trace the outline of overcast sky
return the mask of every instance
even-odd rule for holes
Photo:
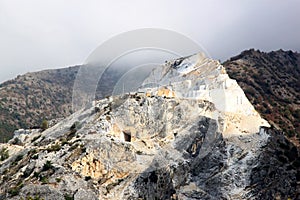
[[[104,1],[92,0],[0,0],[0,82],[30,71],[52,68],[65,67],[83,63],[92,51],[100,44],[113,36],[122,32],[140,28],[162,28],[172,30],[183,34],[195,40],[203,46],[213,58],[223,60],[235,55],[246,49],[255,48],[267,51],[280,49],[300,51],[300,0],[200,0],[110,0]]]

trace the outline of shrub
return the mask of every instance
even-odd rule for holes
[[[69,143],[66,138],[63,138],[59,141],[61,141],[61,146],[68,145],[69,145]]]
[[[8,192],[11,196],[15,196],[19,194],[20,190],[20,188],[18,187],[12,187],[14,188],[10,188],[8,191]]]
[[[15,196],[19,194],[20,191],[23,186],[22,182],[19,182],[18,185],[9,189],[8,192],[11,196]]]
[[[17,162],[23,159],[24,155],[23,154],[19,154],[19,156],[18,154],[15,160],[15,162]]]
[[[24,155],[23,154],[19,154],[19,156],[18,154],[12,164],[12,166],[18,165],[17,164],[18,162],[23,159]]]
[[[44,131],[49,128],[49,126],[48,121],[44,119],[41,124],[41,128],[43,132]]]
[[[79,145],[77,142],[76,144],[72,145],[68,150],[68,151],[72,151],[76,149]]]
[[[80,122],[76,121],[77,122],[74,122],[70,128],[71,131],[75,129],[78,130],[80,127]]]
[[[47,177],[43,176],[42,177],[41,175],[40,180],[42,183],[42,184],[46,184],[50,182],[49,181]]]
[[[63,179],[59,178],[54,179],[57,181],[55,182],[59,182],[58,183],[62,181],[62,180]]]
[[[39,178],[40,173],[38,172],[34,172],[33,177],[38,178]]]
[[[53,145],[48,148],[47,149],[48,152],[57,151],[59,151],[61,149],[61,145],[60,144],[57,144]]]
[[[244,91],[245,93],[251,96],[255,96],[256,91],[252,88],[250,86],[248,89],[247,87]]]
[[[17,137],[13,139],[12,142],[13,145],[22,145],[22,143],[19,138],[18,139]]]
[[[67,194],[64,196],[65,200],[74,200],[74,197],[71,196]]]
[[[42,171],[46,171],[50,169],[53,169],[53,166],[51,161],[47,160],[45,164],[43,166]]]
[[[80,122],[76,121],[77,122],[74,122],[70,128],[70,130],[71,134],[75,134],[81,127],[81,126]]]
[[[0,151],[0,160],[3,161],[7,159],[8,157],[9,159],[9,153],[7,149],[8,148],[2,148]]]
[[[33,196],[27,196],[25,200],[43,200],[45,199],[38,197],[40,196],[31,197]],[[21,200],[24,200],[22,197]]]
[[[32,159],[37,160],[39,156],[38,154],[35,154],[31,156]]]

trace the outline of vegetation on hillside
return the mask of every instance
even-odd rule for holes
[[[65,117],[71,114],[71,105],[73,84],[79,67],[71,67],[62,69],[48,70],[32,73],[28,73],[9,81],[5,82],[0,85],[0,142],[6,142],[12,137],[14,130],[22,128],[37,128],[41,126],[44,118],[50,120]],[[48,127],[40,127],[44,129]]]
[[[296,137],[300,138],[300,58],[300,54],[290,51],[286,51],[280,50],[267,53],[261,52],[257,50],[250,49],[241,53],[240,55],[236,56],[225,62],[223,64],[231,78],[236,79],[255,108],[266,119],[270,122],[270,124],[284,131],[288,137]]]

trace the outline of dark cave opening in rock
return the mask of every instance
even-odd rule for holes
[[[124,139],[124,141],[129,142],[131,142],[131,132],[127,131],[123,131]]]

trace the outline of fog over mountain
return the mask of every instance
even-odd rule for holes
[[[224,60],[248,48],[254,48],[268,51],[280,49],[300,51],[300,26],[299,15],[300,1],[295,0],[283,1],[238,1],[232,0],[224,2],[214,0],[195,1],[172,0],[161,1],[155,0],[146,2],[134,0],[125,2],[119,1],[100,2],[92,0],[86,1],[30,0],[26,1],[6,0],[0,0],[0,82],[7,80],[29,71],[35,71],[47,68],[54,68],[82,64],[91,52],[100,44],[115,35],[130,30],[142,28],[160,28],[172,30],[183,34],[193,39],[204,47],[214,59]]]

